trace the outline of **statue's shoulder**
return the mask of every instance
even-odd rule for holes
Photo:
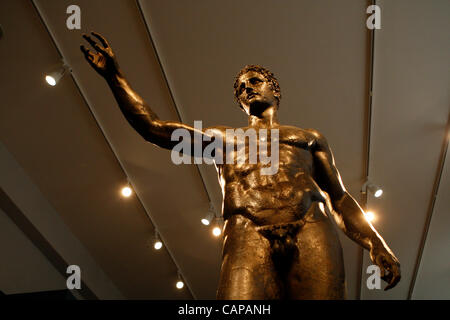
[[[279,128],[281,129],[281,136],[288,137],[290,138],[290,140],[294,139],[298,142],[302,143],[302,142],[307,144],[309,148],[320,145],[326,143],[325,137],[316,129],[308,128],[302,128],[291,126],[283,126]]]
[[[324,135],[316,129],[304,129],[309,135],[311,140],[310,144],[316,148],[323,149],[328,149],[328,143]]]
[[[302,138],[308,140],[314,139],[319,139],[323,137],[321,133],[318,130],[314,129],[306,129],[293,126],[285,125],[281,126],[280,125],[280,130],[285,134],[296,136],[299,138]]]
[[[312,138],[317,140],[321,140],[325,138],[324,137],[321,132],[316,129],[310,128],[306,128],[308,129],[301,129],[308,135]]]

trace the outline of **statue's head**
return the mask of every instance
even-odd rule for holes
[[[253,101],[257,101],[261,99],[265,102],[270,103],[271,98],[274,99],[278,109],[281,98],[280,88],[277,80],[272,72],[258,65],[246,65],[239,73],[236,78],[234,85],[234,92],[236,100],[241,108],[248,113],[248,107]]]

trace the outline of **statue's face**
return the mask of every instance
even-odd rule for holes
[[[257,106],[268,108],[266,107],[277,105],[278,101],[275,96],[272,88],[270,84],[265,77],[261,74],[255,71],[250,71],[240,76],[238,89],[239,99],[240,102],[245,111],[250,114],[253,106],[254,108]]]

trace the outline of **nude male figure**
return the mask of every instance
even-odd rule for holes
[[[262,163],[216,163],[223,194],[224,239],[222,267],[217,295],[217,299],[346,299],[344,266],[341,246],[336,232],[324,209],[328,207],[337,224],[350,238],[369,251],[372,261],[380,267],[382,279],[388,282],[386,290],[395,286],[400,281],[400,264],[396,257],[370,223],[365,219],[363,210],[344,187],[325,138],[316,130],[298,128],[279,124],[277,116],[281,96],[278,84],[272,73],[260,66],[248,66],[239,73],[235,83],[235,95],[241,107],[248,115],[248,128],[258,129],[277,129],[279,133],[279,170],[270,176],[261,174]],[[107,81],[126,119],[144,139],[162,148],[171,149],[178,143],[170,140],[173,130],[183,128],[193,135],[196,129],[178,122],[161,120],[131,87],[119,67],[115,56],[106,39],[96,33],[91,33],[98,39],[99,44],[90,36],[82,35],[97,52],[80,47],[90,65]],[[214,134],[213,138],[229,142],[226,135],[227,127],[220,126],[210,128]],[[206,129],[199,134],[206,134]]]

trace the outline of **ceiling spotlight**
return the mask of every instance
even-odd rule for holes
[[[218,237],[219,236],[221,235],[221,229],[218,227],[214,227],[212,232],[214,236]]]
[[[202,224],[208,226],[214,218],[215,217],[214,208],[212,205],[211,201],[210,203],[210,207],[208,211],[208,215],[202,219],[201,220]]]
[[[210,225],[211,221],[213,217],[212,213],[211,215],[210,213],[208,216],[202,219],[201,220],[202,224],[207,226]]]
[[[62,65],[64,66],[60,67],[53,71],[45,74],[45,79],[47,83],[51,86],[56,86],[56,85],[59,81],[65,74],[68,69],[69,69],[67,65]]]
[[[161,240],[157,231],[155,231],[154,242],[154,249],[159,250],[162,248],[163,244]]]
[[[220,236],[222,232],[222,228],[220,223],[219,218],[217,218],[215,219],[214,228],[212,229],[212,233],[215,237],[219,237]]]
[[[160,250],[162,247],[162,243],[159,239],[159,241],[155,241],[154,246],[154,247],[156,250]]]
[[[380,198],[383,193],[383,190],[381,189],[377,189],[374,194],[374,196],[378,198],[379,196]]]
[[[179,280],[178,280],[176,284],[176,286],[178,289],[182,289],[184,286],[184,285],[183,281]]]
[[[372,183],[368,180],[364,183],[364,184],[361,189],[361,193],[366,194],[368,190],[373,193],[376,198],[378,198],[382,196],[383,192],[383,190],[378,186]]]
[[[184,282],[182,280],[180,273],[178,273],[178,281],[176,282],[176,286],[178,289],[182,289],[184,286]]]
[[[375,220],[375,215],[372,211],[368,211],[364,213],[365,217],[368,222],[371,222]]]
[[[121,190],[121,194],[125,197],[130,197],[132,193],[132,190],[130,186],[128,185],[124,187]]]

